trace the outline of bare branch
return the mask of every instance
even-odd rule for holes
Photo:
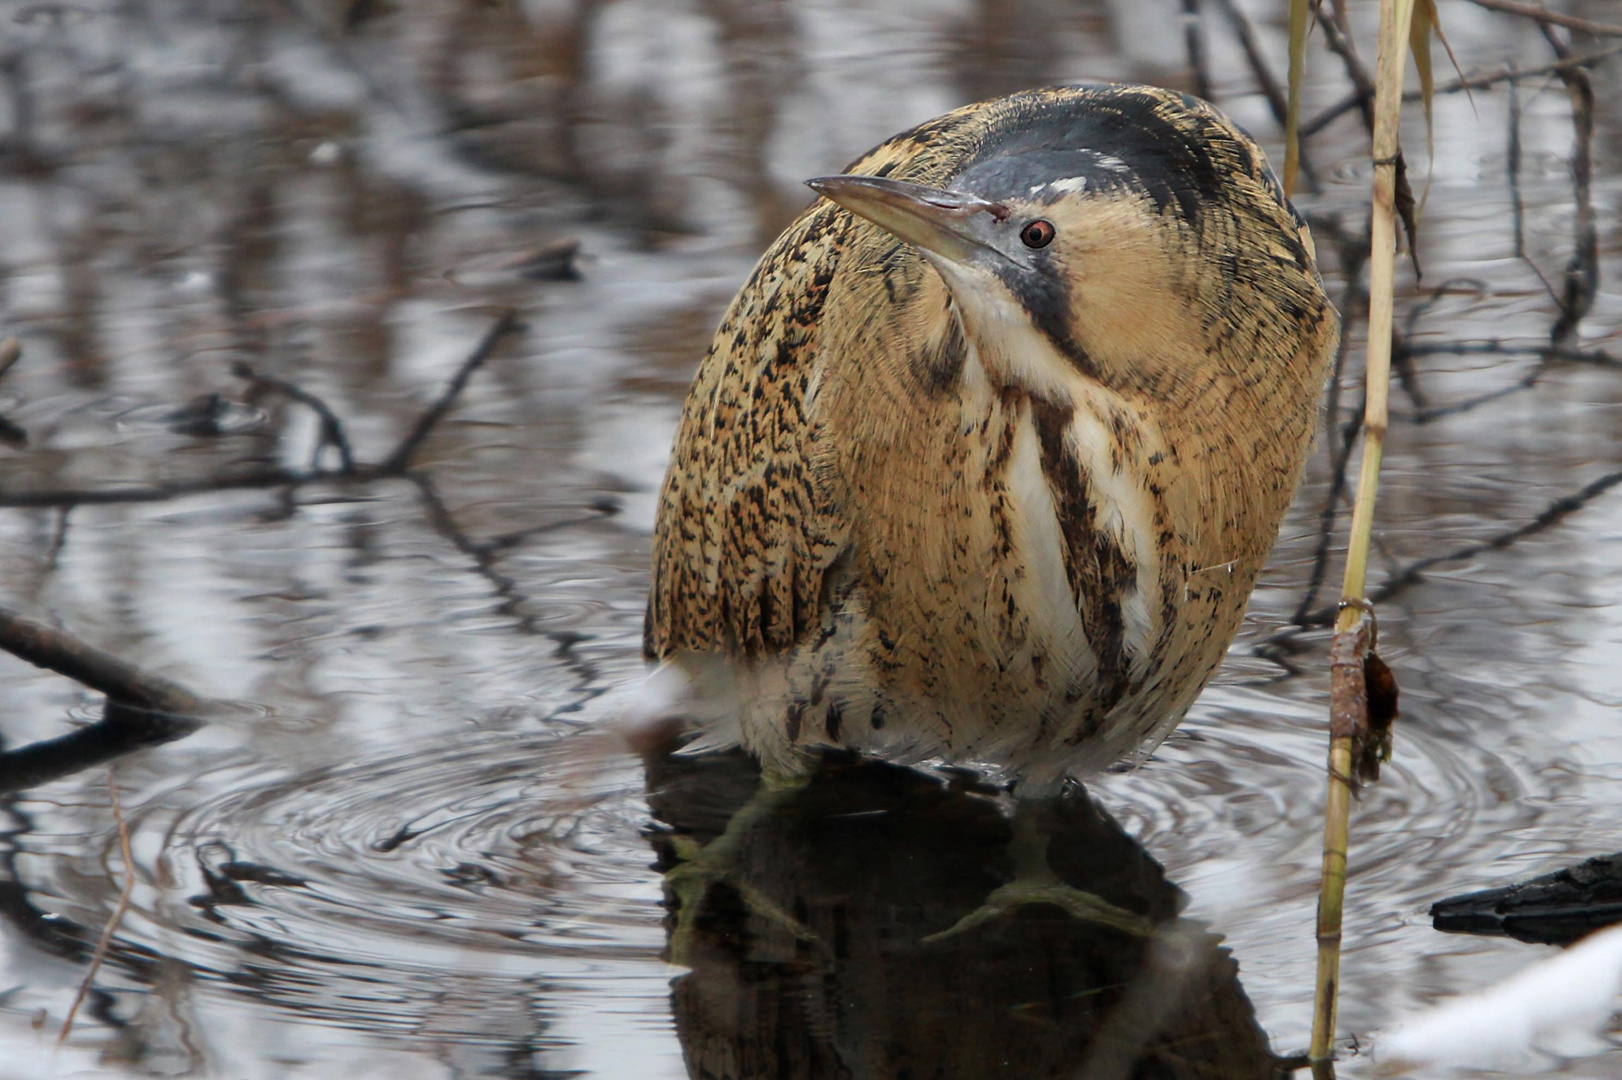
[[[110,699],[145,709],[167,714],[196,715],[206,710],[207,702],[179,684],[142,670],[68,633],[27,617],[7,607],[0,606],[0,648],[36,666],[56,672],[105,695]]]
[[[382,464],[356,463],[340,420],[321,399],[288,382],[259,375],[244,365],[236,371],[240,376],[270,387],[314,409],[322,419],[324,444],[337,448],[342,466],[336,471],[314,467],[302,472],[278,466],[260,466],[237,472],[191,480],[96,489],[53,489],[0,492],[0,508],[72,507],[80,505],[161,502],[193,495],[234,490],[281,489],[288,494],[307,484],[335,480],[363,483],[406,476],[412,456],[452,406],[474,372],[489,358],[499,340],[519,327],[516,311],[507,308],[482,339],[435,402],[420,416],[409,433]]]
[[[1551,330],[1550,342],[1553,347],[1565,346],[1575,339],[1580,322],[1592,308],[1599,284],[1598,242],[1592,197],[1594,118],[1594,90],[1588,72],[1579,66],[1559,71],[1571,99],[1574,142],[1572,161],[1574,201],[1576,206],[1574,251],[1567,265],[1563,289],[1560,298],[1561,313]],[[1560,61],[1572,59],[1570,50],[1546,22],[1541,27],[1544,36]]]
[[[1622,37],[1622,25],[1599,23],[1573,16],[1552,12],[1537,6],[1512,0],[1468,0],[1477,6],[1535,20],[1546,26],[1555,25],[1601,37]]]
[[[1188,65],[1192,74],[1195,96],[1209,100],[1211,96],[1211,84],[1206,62],[1203,19],[1198,0],[1182,0],[1184,34]]]
[[[162,502],[198,494],[234,490],[250,490],[286,487],[294,488],[313,482],[332,478],[333,474],[298,472],[275,466],[193,480],[102,488],[45,489],[34,491],[0,492],[0,508],[68,507],[86,505]],[[359,466],[349,478],[359,480],[375,479],[381,474],[376,467]]]
[[[248,363],[239,361],[232,368],[234,374],[256,386],[275,391],[312,409],[321,420],[321,437],[317,448],[313,467],[318,466],[321,451],[331,445],[338,453],[341,473],[348,474],[355,472],[356,465],[349,440],[342,422],[322,399],[290,382],[257,373]]]
[[[0,754],[0,795],[26,790],[110,761],[137,750],[177,740],[196,731],[202,722],[191,718],[137,709],[108,700],[104,719],[56,738],[39,740]]]
[[[135,876],[135,863],[132,855],[129,832],[123,814],[114,773],[109,768],[107,784],[124,867],[124,879],[117,902],[99,938],[88,969],[68,1011],[57,1040],[59,1048],[70,1035],[78,1011],[107,955],[117,928],[127,910]]]
[[[1337,0],[1333,16],[1319,7],[1318,22],[1324,33],[1327,46],[1340,57],[1356,92],[1349,98],[1347,109],[1356,108],[1361,112],[1366,130],[1372,133],[1374,125],[1373,112],[1374,82],[1357,53],[1355,45],[1345,29],[1343,5]],[[1323,125],[1315,121],[1301,125],[1299,136],[1304,139],[1320,130]]]
[[[1556,500],[1530,522],[1444,554],[1419,559],[1385,580],[1368,598],[1374,604],[1382,603],[1423,580],[1426,571],[1441,564],[1464,561],[1488,552],[1504,550],[1523,539],[1548,530],[1601,495],[1622,483],[1622,470],[1605,474],[1574,493]],[[1338,605],[1326,605],[1295,620],[1297,626],[1318,627],[1333,625],[1338,612]]]
[[[450,408],[462,391],[471,375],[489,358],[496,346],[505,336],[519,328],[516,309],[507,308],[465,361],[434,404],[421,416],[413,428],[379,467],[385,474],[398,475],[408,468],[412,457]]]
[[[1259,88],[1269,104],[1269,109],[1281,130],[1286,127],[1288,107],[1286,96],[1271,71],[1249,18],[1234,0],[1216,0],[1237,36]],[[1314,189],[1319,186],[1315,172],[1306,155],[1304,147],[1298,147],[1298,162],[1300,170]]]
[[[1434,95],[1458,93],[1465,90],[1490,88],[1498,83],[1553,74],[1573,68],[1590,68],[1621,53],[1622,45],[1618,45],[1536,68],[1520,69],[1510,65],[1482,74],[1465,77],[1435,88]],[[1318,133],[1346,113],[1363,106],[1366,100],[1360,91],[1355,91],[1301,125],[1301,137],[1305,138]],[[1418,101],[1422,97],[1418,90],[1404,94],[1404,102]]]

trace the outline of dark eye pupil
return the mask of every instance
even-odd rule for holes
[[[1055,234],[1055,228],[1051,223],[1045,220],[1037,219],[1025,225],[1020,234],[1022,242],[1030,248],[1040,248],[1046,246],[1053,238]]]

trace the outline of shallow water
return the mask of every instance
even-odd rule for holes
[[[0,412],[29,432],[27,450],[1,449],[0,504],[21,493],[187,482],[252,462],[302,468],[321,450],[314,414],[271,393],[246,400],[237,360],[317,394],[340,415],[361,461],[383,459],[507,304],[523,316],[417,457],[427,488],[404,478],[60,508],[0,506],[3,600],[233,705],[190,737],[120,759],[113,770],[130,829],[136,880],[106,965],[66,1048],[49,1047],[126,875],[99,766],[0,800],[0,1075],[674,1077],[715,1064],[715,996],[795,955],[792,933],[739,916],[754,951],[703,953],[687,968],[666,963],[660,823],[718,812],[700,784],[695,803],[649,807],[643,765],[609,729],[636,677],[654,494],[686,384],[720,311],[764,243],[808,200],[799,179],[832,171],[893,131],[974,97],[1080,76],[1188,83],[1173,4],[1143,27],[1145,5],[944,0],[879,5],[728,3],[281,5],[150,2],[0,5],[4,329],[26,352],[0,384]],[[1396,758],[1355,815],[1340,1028],[1361,1043],[1413,1007],[1506,976],[1546,950],[1431,930],[1430,902],[1622,848],[1620,491],[1505,549],[1442,565],[1381,606],[1382,646],[1404,690]],[[1126,841],[1098,840],[1157,885],[1138,896],[1173,944],[1221,934],[1239,969],[1208,961],[1218,998],[1243,987],[1223,1044],[1300,1051],[1309,1033],[1327,687],[1322,630],[1269,650],[1308,587],[1334,440],[1325,437],[1230,662],[1178,733],[1139,769],[1097,778],[1091,792],[1188,900],[1168,923],[1166,885]],[[1421,425],[1401,392],[1386,462],[1375,575],[1515,528],[1615,468],[1622,371],[1554,362],[1533,387]],[[1502,88],[1441,99],[1422,244],[1426,288],[1461,279],[1413,325],[1416,344],[1504,339],[1531,352],[1419,356],[1425,408],[1510,388],[1534,366],[1556,308],[1514,246],[1506,152],[1509,97]],[[1563,88],[1536,78],[1519,88],[1526,251],[1557,282],[1572,249],[1571,122]],[[1602,254],[1599,291],[1575,345],[1618,351],[1616,66],[1600,71],[1593,194]],[[0,728],[10,749],[92,719],[100,706],[69,682],[0,657]],[[987,990],[916,978],[936,995],[883,1001],[872,972],[912,961],[856,948],[817,975],[867,1014],[955,1017],[987,1009]],[[831,816],[815,801],[762,823],[761,895],[796,895],[812,928],[862,864],[797,878],[798,824]],[[1360,230],[1368,176],[1355,115],[1312,142],[1320,185],[1300,205]],[[1443,6],[1450,39],[1467,69],[1544,65],[1548,48],[1530,28],[1463,4]],[[1007,857],[981,794],[899,796],[887,781],[848,798],[902,820],[980,822],[974,875]],[[1207,13],[1213,96],[1276,153],[1277,131],[1216,8]],[[964,914],[961,895],[909,894],[875,871],[870,899],[915,940]],[[174,411],[208,392],[239,402],[215,436],[178,431]],[[526,255],[576,237],[580,281],[524,277]],[[1610,1077],[1621,1058],[1521,1062],[1533,1073]],[[1317,54],[1314,106],[1340,98],[1339,69]],[[811,1010],[776,1033],[817,1041],[835,1016]],[[1056,955],[1078,943],[1023,915],[1030,942]],[[894,852],[889,834],[853,833],[854,855]],[[1059,1021],[1010,1004],[1021,1030],[1055,1030]],[[1332,292],[1343,295],[1334,243],[1319,235]],[[1247,2],[1275,60],[1282,29]],[[802,1000],[794,980],[748,1007]],[[1351,1056],[1341,1075],[1371,1075],[1368,1056]]]

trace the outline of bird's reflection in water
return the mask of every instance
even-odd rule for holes
[[[1273,1078],[1284,1071],[1239,984],[1236,963],[1205,925],[1177,917],[1185,899],[1154,860],[1079,790],[1060,800],[1016,807],[968,779],[951,781],[872,761],[831,758],[808,785],[771,802],[739,831],[728,866],[668,919],[689,971],[673,983],[673,1009],[690,1076],[720,1080],[1039,1078]],[[651,837],[667,872],[698,844],[713,841],[756,792],[756,767],[741,754],[649,758],[649,803],[662,826]],[[1073,917],[1050,905],[1031,904],[948,936],[931,938],[978,909],[990,892],[1014,875],[1011,813],[1042,813],[1051,869],[1066,883],[1142,917],[1152,932],[1132,932]]]

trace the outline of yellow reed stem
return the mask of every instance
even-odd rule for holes
[[[1339,982],[1341,931],[1349,840],[1353,732],[1368,722],[1361,661],[1368,647],[1369,624],[1362,606],[1379,469],[1387,423],[1396,244],[1396,171],[1403,77],[1415,0],[1381,0],[1373,143],[1374,178],[1371,213],[1370,298],[1366,369],[1367,400],[1364,424],[1365,440],[1342,593],[1343,602],[1331,651],[1331,729],[1322,874],[1318,915],[1318,958],[1313,1033],[1309,1057],[1315,1062],[1332,1061]]]

